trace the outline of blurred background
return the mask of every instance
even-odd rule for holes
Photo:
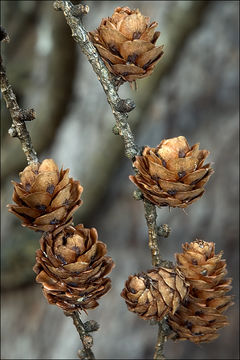
[[[53,10],[52,1],[1,1],[2,24],[8,31],[12,42],[2,44],[2,53],[9,80],[15,91],[21,108],[35,108],[37,119],[27,125],[40,159],[52,157],[60,167],[70,168],[70,174],[84,186],[83,204],[75,215],[74,222],[97,228],[100,240],[106,243],[116,266],[111,275],[113,285],[111,291],[100,300],[100,306],[95,310],[89,311],[89,318],[100,322],[100,330],[94,334],[94,351],[97,359],[152,359],[158,329],[128,311],[125,302],[119,295],[128,276],[151,268],[151,258],[147,243],[147,233],[142,202],[133,199],[132,194],[135,189],[127,177],[133,173],[130,161],[125,157],[121,138],[112,134],[114,119],[102,88],[85,57],[73,40],[63,14]],[[216,243],[216,252],[224,251],[224,257],[227,261],[229,276],[233,278],[233,291],[236,303],[228,311],[230,325],[219,331],[221,336],[212,343],[197,345],[184,341],[176,343],[169,340],[165,346],[165,354],[168,359],[238,359],[239,258],[238,237],[238,122],[239,55],[238,50],[239,2],[233,1],[86,1],[90,8],[89,14],[83,18],[88,31],[96,28],[103,17],[111,16],[116,6],[127,6],[140,9],[143,14],[158,22],[161,35],[158,44],[164,44],[165,53],[151,77],[138,81],[138,90],[134,92],[127,83],[120,87],[120,96],[124,98],[131,97],[136,103],[136,109],[130,113],[129,119],[137,144],[155,146],[163,139],[182,135],[186,137],[190,145],[200,142],[200,148],[210,150],[210,160],[216,173],[210,179],[203,198],[186,209],[187,214],[180,209],[158,209],[158,224],[168,223],[172,230],[170,237],[161,241],[160,248],[164,258],[174,260],[174,253],[181,251],[181,244],[199,238]],[[39,234],[20,226],[20,221],[7,211],[6,205],[12,202],[12,189],[11,180],[18,180],[18,173],[27,165],[18,139],[11,138],[7,132],[12,122],[4,104],[2,104],[2,164],[1,172],[2,196],[2,249],[1,253],[2,279],[2,359],[74,359],[81,344],[71,319],[65,317],[59,308],[48,304],[42,294],[40,285],[36,284],[32,268],[35,262],[35,251],[39,246]]]

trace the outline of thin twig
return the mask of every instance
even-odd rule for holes
[[[149,247],[151,251],[152,257],[152,264],[155,268],[156,267],[160,266],[161,262],[161,259],[158,244],[158,237],[156,220],[157,218],[156,207],[152,203],[145,199],[143,200],[144,204],[145,216],[147,224],[148,229],[149,241]]]
[[[149,200],[144,199],[143,202],[144,202],[145,218],[147,223],[148,231],[149,243],[149,247],[151,251],[152,259],[152,265],[155,267],[164,266],[165,261],[162,260],[160,254],[158,243],[158,229],[156,221],[157,219],[157,214],[155,205],[148,201]],[[164,331],[162,321],[161,321],[157,323],[158,325],[158,333],[154,356],[154,360],[165,360],[163,353],[164,342],[166,341],[166,335]]]
[[[171,268],[174,266],[170,261],[161,259],[158,242],[160,236],[165,237],[169,235],[169,229],[167,225],[164,226],[165,231],[160,232],[156,222],[157,218],[156,206],[147,200],[145,198],[144,201],[145,218],[147,223],[148,229],[149,243],[149,247],[151,251],[152,257],[152,265],[155,267],[161,266]],[[154,360],[165,360],[163,353],[164,344],[167,339],[169,332],[169,328],[167,324],[165,318],[161,321],[157,322],[158,326],[158,333],[154,356]],[[159,229],[163,230],[162,227]]]
[[[165,336],[163,331],[162,328],[162,324],[160,321],[158,324],[158,335],[157,342],[155,347],[154,360],[165,360],[165,358],[163,354],[163,348],[165,340]]]
[[[170,233],[170,229],[168,225],[166,224],[158,226],[157,225],[157,217],[156,206],[150,202],[146,199],[143,200],[144,203],[145,217],[147,223],[149,240],[149,247],[151,251],[152,257],[152,264],[155,268],[160,266],[169,268],[173,268],[173,264],[172,262],[167,260],[163,260],[160,255],[159,247],[158,243],[161,237],[168,237]]]
[[[96,49],[90,40],[86,31],[82,23],[81,15],[81,9],[78,5],[78,10],[76,15],[76,7],[69,1],[56,0],[54,4],[55,9],[59,9],[63,11],[66,20],[71,29],[73,38],[74,38],[81,48],[82,52],[86,55],[103,88],[107,98],[108,102],[110,105],[118,127],[119,135],[123,138],[126,156],[132,160],[138,153],[138,149],[136,145],[129,125],[127,121],[128,117],[128,112],[135,108],[134,102],[130,99],[121,99],[118,94],[113,79]],[[86,11],[82,13],[83,15]]]
[[[35,113],[34,109],[29,109],[25,110],[20,108],[17,102],[16,97],[6,75],[6,71],[2,63],[2,59],[1,57],[0,71],[1,87],[1,91],[7,107],[9,110],[12,120],[12,125],[8,131],[10,136],[14,137],[18,137],[21,143],[22,149],[24,152],[27,159],[28,164],[34,163],[38,162],[37,154],[33,147],[30,135],[26,127],[25,121],[30,121],[35,119]],[[1,34],[6,33],[5,29],[1,28]]]
[[[153,359],[156,360],[165,360],[165,358],[163,354],[163,350],[164,344],[167,340],[169,335],[170,335],[171,331],[167,323],[167,319],[166,318],[162,318],[164,319],[160,322],[158,322],[158,335],[156,344],[155,349],[155,351]]]
[[[89,331],[95,331],[90,329],[87,332],[86,328],[80,318],[79,312],[75,311],[71,313],[69,313],[65,312],[65,315],[71,317],[79,335],[82,343],[83,345],[83,350],[79,351],[78,355],[81,360],[91,360],[95,359],[94,353],[91,349],[91,348],[93,344],[93,339],[91,335],[90,336]]]
[[[118,88],[117,83],[107,69],[98,52],[89,39],[86,31],[82,23],[82,15],[88,12],[89,8],[84,11],[84,5],[79,6],[77,7],[72,5],[70,1],[62,1],[58,0],[54,2],[55,9],[62,10],[71,29],[73,38],[74,38],[81,48],[82,52],[86,55],[104,90],[116,121],[116,126],[113,130],[114,134],[119,135],[123,138],[126,156],[133,161],[139,153],[139,149],[135,142],[131,129],[127,121],[129,112],[135,108],[134,102],[130,99],[121,99],[117,92]],[[158,237],[159,239],[158,228],[156,222],[157,217],[155,205],[144,199],[145,216],[148,228],[149,240],[149,245],[152,255],[152,260],[153,266],[164,266],[171,267],[171,263],[161,259],[158,244]],[[158,323],[158,338],[155,350],[154,359],[164,360],[163,347],[165,341],[166,341],[168,329],[164,319],[163,321]]]

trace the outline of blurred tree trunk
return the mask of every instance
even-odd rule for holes
[[[100,358],[151,358],[157,330],[128,312],[125,304],[119,294],[128,275],[151,268],[151,258],[147,245],[147,234],[142,203],[134,201],[131,196],[134,189],[127,176],[132,173],[131,164],[125,159],[121,139],[112,135],[113,118],[101,88],[84,56],[76,48],[62,13],[52,11],[52,2],[15,2],[15,12],[11,1],[4,1],[5,15],[4,24],[10,31],[12,43],[4,45],[4,57],[11,82],[25,107],[36,107],[37,119],[29,126],[35,145],[42,157],[53,157],[60,166],[70,167],[71,176],[79,180],[84,187],[83,198],[84,202],[75,217],[75,223],[84,222],[85,226],[95,226],[98,230],[100,240],[107,243],[110,254],[118,265],[112,274],[113,290],[101,300],[100,307],[88,315],[101,323],[101,330],[95,337],[96,354]],[[191,145],[200,142],[200,148],[211,150],[209,161],[214,162],[215,173],[210,180],[203,198],[187,210],[188,215],[177,209],[159,209],[159,222],[169,224],[172,229],[170,237],[160,245],[164,258],[174,259],[173,254],[181,250],[181,244],[198,238],[216,242],[216,251],[224,250],[230,276],[234,278],[233,286],[235,295],[238,290],[238,205],[237,201],[238,185],[238,137],[238,3],[233,1],[224,2],[178,1],[129,1],[127,5],[133,8],[140,7],[141,12],[159,22],[161,34],[159,44],[165,44],[165,54],[152,76],[139,82],[137,92],[132,92],[127,84],[120,89],[120,96],[134,98],[138,107],[130,114],[130,124],[134,130],[139,145],[157,146],[163,138],[185,135]],[[17,173],[26,165],[18,141],[7,136],[7,130],[10,124],[4,109],[3,113],[4,129],[2,172],[3,177],[2,200],[2,269],[2,287],[9,289],[3,296],[3,358],[74,358],[79,344],[77,336],[70,320],[65,318],[59,309],[49,306],[43,297],[39,286],[34,284],[34,275],[31,269],[35,261],[34,251],[38,246],[39,235],[20,227],[20,222],[6,211],[5,205],[10,202],[12,191],[10,179],[17,179]],[[237,305],[229,311],[230,326],[221,331],[220,339],[200,347],[186,342],[166,344],[166,356],[172,359],[200,358],[204,359],[225,358],[238,359],[238,340]],[[87,29],[92,31],[100,22],[101,18],[111,15],[116,6],[116,2],[90,1],[90,12],[84,19]],[[35,21],[26,20],[30,13]],[[22,29],[18,32],[21,26],[32,31]],[[33,284],[23,289],[27,283]],[[13,345],[12,336],[16,339]]]
[[[4,59],[9,77],[18,98],[19,104],[24,107],[34,107],[37,115],[36,120],[28,125],[34,145],[39,154],[52,144],[58,127],[68,111],[72,96],[77,63],[76,43],[71,38],[71,33],[63,17],[55,16],[51,2],[30,1],[30,8],[23,2],[17,2],[5,1],[3,7],[5,15],[3,23],[7,30],[10,29],[11,42],[4,46]],[[7,176],[18,173],[26,164],[24,155],[19,152],[18,156],[13,156],[20,150],[18,141],[9,137],[7,131],[10,126],[10,117],[4,108],[2,131],[2,181],[4,182]],[[16,10],[19,10],[17,20],[11,22],[11,18]]]

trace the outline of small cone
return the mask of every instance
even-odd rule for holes
[[[216,331],[228,324],[227,317],[223,314],[229,306],[233,305],[232,296],[226,296],[226,294],[231,288],[231,279],[224,279],[227,273],[226,266],[226,261],[221,259],[222,253],[215,255],[214,246],[213,242],[209,243],[201,240],[197,240],[189,244],[185,243],[183,246],[183,253],[176,254],[177,266],[190,285],[188,298],[181,304],[175,314],[170,314],[168,320],[169,325],[175,333],[175,339],[180,340],[189,340],[195,343],[209,342],[215,339],[220,335]]]
[[[36,281],[42,284],[43,292],[45,296],[50,304],[55,304],[60,307],[65,311],[70,312],[77,310],[83,310],[92,309],[99,305],[97,301],[101,296],[107,293],[111,286],[111,282],[110,278],[105,277],[112,269],[114,264],[111,258],[105,255],[107,251],[106,245],[98,240],[98,234],[95,228],[88,229],[83,227],[83,225],[78,225],[75,227],[70,226],[65,228],[60,232],[54,233],[44,233],[40,241],[41,249],[37,250],[36,255],[36,263],[33,269],[37,275]]]
[[[186,297],[188,284],[185,282],[184,278],[178,270],[177,270],[160,267],[157,269],[153,269],[147,272],[129,276],[129,277],[125,284],[125,288],[122,290],[121,295],[125,300],[128,307],[128,310],[137,313],[142,318],[146,320],[153,319],[159,321],[166,315],[169,313],[175,313],[181,301]]]
[[[22,225],[27,227],[36,231],[52,231],[57,228],[61,230],[62,226],[66,226],[72,222],[72,215],[81,204],[80,197],[83,189],[79,182],[68,177],[69,169],[60,171],[55,163],[52,159],[46,159],[41,163],[33,164],[26,167],[20,174],[20,183],[13,182],[14,186],[13,201],[18,205],[8,205],[9,211],[14,214],[22,220]]]
[[[204,186],[213,172],[209,164],[203,165],[204,160],[210,153],[206,150],[199,150],[199,144],[195,144],[190,148],[185,137],[180,136],[175,138],[164,140],[155,148],[145,147],[142,156],[137,156],[133,165],[137,170],[137,175],[133,176],[129,176],[130,180],[140,189],[145,198],[154,204],[160,207],[166,206],[184,208],[196,201],[204,194]]]
[[[149,18],[142,15],[138,9],[132,10],[128,7],[117,7],[111,17],[104,18],[97,30],[89,33],[90,38],[100,54],[109,71],[127,81],[131,82],[145,77],[151,74],[155,66],[163,55],[163,46],[158,47],[154,45],[161,33],[154,29],[158,26],[157,22],[150,23]]]

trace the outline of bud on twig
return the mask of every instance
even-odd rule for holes
[[[0,41],[2,41],[9,42],[10,40],[9,36],[6,31],[1,25],[0,27]]]
[[[112,131],[114,135],[119,135],[119,129],[117,125],[114,125],[112,129]]]
[[[133,198],[136,200],[142,200],[143,198],[143,196],[140,190],[138,189],[134,191],[133,194]]]
[[[80,350],[79,349],[77,354],[80,360],[84,360],[88,359],[88,357],[84,349]]]
[[[89,11],[89,6],[87,5],[78,4],[74,6],[72,10],[72,15],[75,17],[81,17],[83,15],[87,14]]]
[[[133,110],[136,106],[133,100],[131,99],[120,99],[116,105],[115,108],[116,110],[122,113],[129,112]]]
[[[36,113],[34,109],[21,109],[20,112],[19,116],[22,121],[31,121],[35,119],[36,117]]]
[[[86,321],[84,324],[84,327],[85,331],[89,333],[89,332],[93,332],[98,330],[100,326],[95,320],[88,320],[90,321]]]
[[[53,6],[56,11],[62,11],[62,9],[61,5],[59,1],[54,1]]]
[[[17,137],[17,131],[15,127],[13,126],[11,126],[8,131],[8,134],[12,137]]]
[[[93,338],[91,336],[87,335],[85,336],[84,336],[83,340],[83,344],[85,348],[90,349],[93,345]]]
[[[163,237],[167,238],[169,235],[171,231],[171,229],[168,224],[161,224],[163,225],[158,226],[157,230],[157,234],[161,237]]]

